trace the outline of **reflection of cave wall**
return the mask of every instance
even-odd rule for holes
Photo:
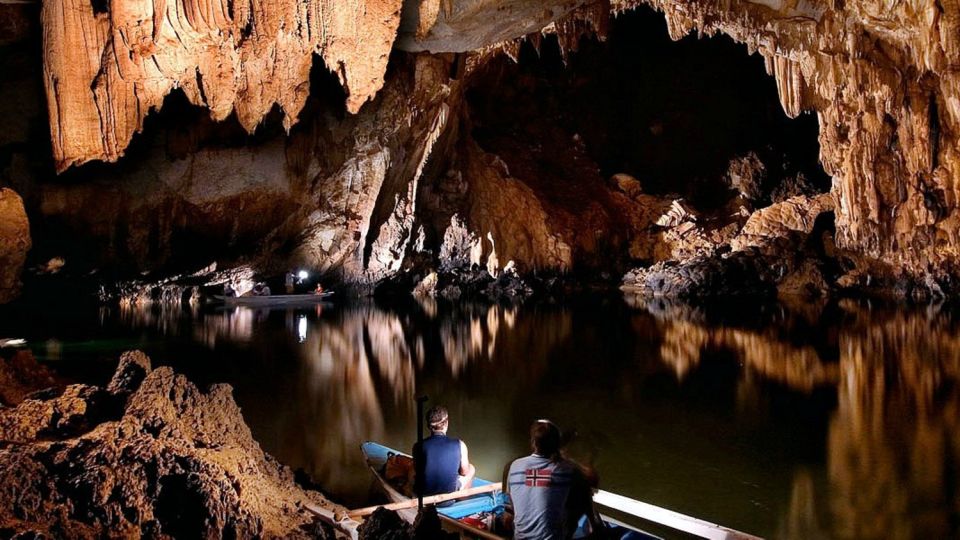
[[[836,303],[805,303],[771,309],[755,320],[738,320],[737,310],[709,307],[700,313],[687,306],[640,302],[654,317],[663,336],[659,358],[683,381],[716,361],[716,350],[729,350],[737,360],[739,377],[738,400],[742,409],[765,409],[755,401],[766,384],[778,384],[804,396],[831,395],[829,428],[812,430],[809,435],[825,440],[826,456],[812,456],[811,466],[822,459],[826,466],[824,483],[814,484],[806,469],[797,470],[791,504],[785,511],[777,536],[787,538],[955,538],[957,527],[953,510],[960,502],[955,486],[960,455],[956,413],[960,407],[960,373],[957,311],[952,308],[890,311],[846,300]],[[803,419],[803,428],[809,428],[809,419]]]

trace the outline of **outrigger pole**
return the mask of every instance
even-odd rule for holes
[[[414,453],[414,469],[416,474],[420,474],[421,470],[419,460],[423,450],[422,446],[423,442],[423,431],[424,405],[428,398],[425,394],[416,398],[417,406],[417,445],[418,451]],[[422,479],[418,479],[414,484],[415,485],[418,499],[418,512],[423,512],[424,499],[421,485]]]

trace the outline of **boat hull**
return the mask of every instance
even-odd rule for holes
[[[227,297],[220,295],[213,296],[215,300],[229,306],[272,306],[295,305],[311,305],[330,301],[333,291],[320,294],[286,295],[253,296]]]
[[[461,500],[447,506],[437,507],[438,514],[444,521],[453,525],[469,537],[488,538],[486,539],[505,538],[485,530],[476,528],[459,520],[466,517],[483,512],[499,513],[506,502],[506,496],[499,492],[495,492],[475,496]],[[366,442],[361,445],[361,449],[378,485],[392,502],[400,502],[410,500],[410,498],[397,490],[379,474],[391,453],[409,457],[410,455],[373,442]],[[660,540],[658,537],[601,515],[614,534],[609,537],[621,540]],[[417,513],[416,509],[398,511],[402,518],[412,523]],[[587,536],[584,519],[580,527],[573,538],[583,538]],[[480,487],[492,483],[486,479],[474,478],[473,487]]]

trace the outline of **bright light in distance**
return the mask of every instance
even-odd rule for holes
[[[298,278],[302,280],[307,279],[309,275],[308,272],[304,270],[300,270],[297,275],[298,275]]]

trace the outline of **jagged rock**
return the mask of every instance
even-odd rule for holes
[[[18,404],[31,393],[40,390],[53,387],[62,386],[60,379],[47,367],[37,362],[32,353],[26,349],[20,349],[15,351],[7,358],[0,357],[0,405],[12,406]]]
[[[812,232],[818,216],[825,212],[834,210],[833,200],[829,194],[826,194],[811,198],[802,195],[794,197],[760,210],[752,214],[737,237],[731,241],[731,247],[735,250],[743,249],[749,246],[757,246],[776,238],[781,238],[793,232],[808,234]]]
[[[94,159],[114,161],[122,155],[135,132],[141,131],[146,113],[162,104],[163,99],[173,88],[182,88],[192,103],[209,108],[213,119],[222,120],[233,112],[250,133],[277,103],[284,112],[286,129],[290,129],[306,101],[313,53],[320,55],[346,88],[348,109],[354,113],[381,87],[389,53],[399,24],[402,0],[365,0],[349,7],[329,0],[314,0],[304,3],[288,1],[213,2],[198,4],[180,0],[144,5],[127,2],[96,3],[83,0],[57,0],[43,5],[46,88],[51,120],[54,157],[59,170]]]
[[[360,540],[409,540],[412,536],[412,532],[410,526],[400,518],[396,512],[387,510],[383,508],[379,508],[365,520],[358,530]]]
[[[625,173],[619,173],[612,176],[610,180],[614,187],[618,189],[629,197],[633,198],[639,195],[643,192],[642,185],[639,180]]]
[[[10,189],[0,187],[0,304],[8,302],[16,297],[19,293],[21,284],[20,278],[26,259],[27,253],[31,247],[30,228],[23,202],[17,193]]]
[[[807,259],[798,268],[788,274],[777,286],[777,292],[779,296],[823,296],[831,289],[816,262],[817,261]]]
[[[656,220],[656,224],[663,227],[676,227],[685,222],[692,222],[696,221],[696,216],[691,207],[686,202],[681,199],[676,199],[671,202],[668,210]]]
[[[141,384],[146,376],[152,369],[149,357],[141,351],[127,351],[121,355],[119,364],[114,374],[107,387],[107,391],[113,394],[123,394],[128,395],[133,393]]]
[[[140,353],[128,353],[113,381],[124,381],[123,388],[135,390],[124,403],[102,388],[71,384],[61,395],[26,400],[14,409],[0,410],[0,508],[0,530],[30,532],[61,538],[124,537],[251,537],[332,538],[332,534],[301,507],[308,503],[341,511],[318,494],[295,486],[292,473],[262,452],[245,423],[227,385],[215,385],[205,394],[166,366],[150,371],[134,389],[133,365],[146,370],[150,361]]]
[[[730,186],[748,201],[755,201],[762,198],[767,174],[765,165],[753,151],[744,156],[736,158],[730,161],[726,175],[726,180]]]
[[[774,290],[774,280],[770,277],[778,275],[778,268],[770,265],[770,261],[755,252],[741,251],[725,257],[703,256],[679,262],[671,261],[658,263],[647,268],[633,270],[624,276],[622,289],[628,292],[640,294],[646,296],[683,298],[721,296],[754,295],[770,295]]]
[[[57,439],[79,435],[87,432],[100,423],[118,418],[120,412],[115,397],[101,388],[86,385],[72,384],[59,391],[38,393],[38,399],[26,399],[14,409],[0,412],[0,440],[11,442],[21,445],[40,439],[51,438]]]
[[[778,203],[797,196],[804,196],[810,198],[816,197],[819,193],[818,189],[809,181],[803,173],[796,174],[785,178],[772,190],[770,197],[773,203]]]
[[[442,270],[449,270],[454,268],[467,267],[473,264],[479,264],[482,247],[479,238],[468,229],[458,215],[454,214],[451,218],[449,227],[445,230],[439,254],[439,262]]]
[[[193,151],[188,159],[155,158],[181,174],[163,174],[166,207],[139,214],[124,207],[158,192],[109,195],[102,185],[60,200],[61,186],[44,188],[41,198],[51,217],[93,208],[109,218],[86,217],[69,223],[92,223],[97,242],[131,258],[165,262],[172,238],[188,233],[177,226],[200,214],[227,238],[246,223],[236,212],[265,216],[246,231],[263,249],[262,264],[272,264],[278,251],[298,242],[289,258],[274,264],[302,263],[358,281],[382,279],[401,270],[410,245],[423,245],[414,229],[420,216],[419,194],[427,190],[446,209],[437,219],[439,236],[455,205],[480,241],[478,263],[490,256],[487,235],[495,241],[499,260],[514,259],[524,272],[536,267],[567,271],[585,262],[605,261],[620,248],[634,259],[655,260],[658,241],[649,231],[644,207],[625,193],[594,193],[596,174],[562,164],[580,183],[573,187],[539,172],[531,176],[529,164],[500,150],[472,148],[469,121],[462,108],[464,87],[490,57],[501,52],[517,59],[523,34],[538,48],[544,32],[556,32],[564,60],[591,31],[603,37],[609,14],[647,4],[665,13],[670,36],[727,34],[763,56],[788,116],[817,111],[822,163],[833,179],[837,246],[881,280],[948,283],[960,267],[960,209],[955,194],[960,105],[960,20],[955,6],[861,0],[846,2],[702,2],[695,0],[616,0],[612,2],[542,4],[528,0],[408,1],[400,23],[400,0],[366,0],[347,7],[331,1],[194,3],[178,0],[155,4],[54,0],[43,3],[47,94],[54,152],[59,168],[91,159],[117,160],[151,109],[175,86],[219,120],[235,111],[240,125],[250,131],[277,102],[288,130],[305,104],[312,54],[319,53],[347,89],[348,109],[354,112],[380,88],[390,48],[400,24],[399,46],[409,50],[472,53],[461,57],[395,55],[394,79],[360,115],[333,120],[312,113],[302,130],[260,152],[251,167],[280,179],[276,200],[218,184],[241,173],[225,171],[247,151]],[[732,173],[744,199],[758,199],[760,168],[749,155]],[[668,218],[671,244],[697,238],[692,254],[710,246],[693,235],[726,227],[696,228]],[[776,204],[811,195],[798,175],[769,192]],[[429,191],[420,182],[431,167],[460,172],[462,181]],[[767,216],[749,223],[752,236],[780,235]],[[435,147],[456,152],[456,163],[431,164]],[[122,222],[130,238],[113,238]],[[651,120],[651,133],[663,132],[661,123]],[[745,233],[738,247],[757,243]],[[202,198],[206,186],[219,195]],[[583,155],[573,148],[570,160]]]
[[[959,141],[952,135],[960,129],[960,74],[952,67],[960,63],[960,18],[955,5],[941,10],[936,3],[913,4],[863,0],[843,2],[702,2],[695,0],[616,0],[610,3],[613,10],[626,10],[643,2],[664,13],[671,38],[678,39],[693,31],[701,35],[726,34],[764,57],[768,73],[775,78],[783,109],[791,117],[809,109],[817,111],[820,130],[820,159],[827,173],[834,177],[831,193],[836,200],[836,237],[838,246],[874,261],[883,261],[922,281],[927,273],[950,273],[958,262],[956,246],[960,243],[960,204],[945,194],[954,192]]]
[[[424,279],[417,284],[413,291],[414,296],[431,296],[435,295],[438,280],[438,276],[436,272],[430,272]]]

